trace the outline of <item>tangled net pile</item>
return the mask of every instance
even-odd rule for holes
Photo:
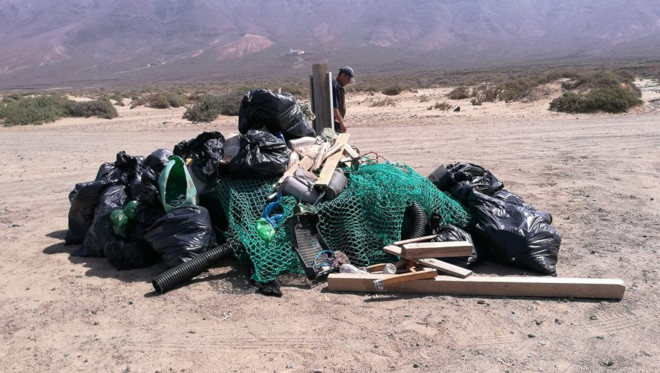
[[[337,198],[316,204],[315,210],[319,218],[318,229],[331,250],[344,252],[354,265],[362,266],[391,261],[396,259],[382,251],[383,247],[401,239],[406,228],[405,209],[415,201],[423,210],[428,218],[433,213],[440,215],[442,224],[452,224],[463,229],[470,222],[470,215],[461,204],[437,188],[427,179],[405,165],[390,163],[376,163],[369,161],[356,170],[347,169],[348,184]],[[265,242],[258,234],[255,223],[261,216],[268,203],[268,197],[275,192],[274,186],[278,179],[241,179],[222,177],[219,181],[217,193],[229,223],[229,229],[226,233],[228,240],[242,244],[245,249],[237,253],[242,263],[254,266],[253,280],[260,282],[273,281],[282,272],[304,273],[302,266],[294,251],[287,227],[283,223],[278,226],[271,241]],[[298,202],[293,197],[285,196],[278,202],[283,222],[294,214],[294,208]]]

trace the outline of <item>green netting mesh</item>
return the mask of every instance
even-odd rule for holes
[[[360,165],[357,171],[351,170],[347,173],[348,183],[343,192],[333,200],[317,204],[316,208],[319,218],[319,231],[332,250],[340,250],[347,254],[353,264],[361,266],[390,261],[394,258],[383,252],[382,247],[400,239],[406,227],[405,210],[414,201],[421,206],[428,218],[433,212],[442,216],[442,223],[463,227],[469,223],[470,215],[459,203],[443,192],[438,190],[428,179],[418,174],[408,166],[389,163],[369,163]],[[276,230],[274,238],[268,243],[261,239],[254,225],[261,216],[268,203],[267,199],[274,191],[273,187],[278,179],[237,179],[225,177],[220,180],[217,190],[218,195],[229,222],[228,238],[240,242],[246,249],[240,256],[241,260],[254,266],[255,272],[253,276],[254,281],[264,282],[274,280],[281,272],[303,273],[302,267],[293,249],[287,228],[282,224]],[[282,197],[277,213],[282,213],[283,221],[293,215],[293,210],[297,202],[293,197]]]

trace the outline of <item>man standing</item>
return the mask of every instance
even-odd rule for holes
[[[354,75],[354,71],[350,66],[345,66],[339,69],[339,72],[332,86],[333,90],[333,100],[334,122],[334,129],[336,132],[343,133],[347,132],[347,128],[344,119],[346,113],[345,98],[345,87],[355,83]]]

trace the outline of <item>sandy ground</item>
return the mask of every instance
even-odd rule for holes
[[[0,362],[5,372],[253,372],[473,372],[651,372],[660,370],[658,242],[660,182],[660,110],[649,100],[659,97],[657,86],[647,85],[644,92],[648,104],[625,115],[572,115],[547,112],[549,93],[540,92],[537,100],[527,103],[471,105],[467,100],[449,103],[461,106],[461,112],[428,110],[447,90],[426,90],[394,97],[395,106],[369,106],[384,96],[350,93],[348,121],[352,144],[364,152],[373,151],[388,159],[405,162],[425,176],[441,164],[468,161],[488,168],[510,189],[538,209],[551,212],[563,239],[557,271],[560,277],[622,278],[628,287],[622,301],[528,298],[330,293],[324,284],[311,287],[298,280],[284,283],[282,298],[264,297],[249,284],[246,270],[230,259],[186,286],[160,296],[154,293],[150,281],[166,268],[162,264],[139,270],[117,271],[103,258],[81,258],[68,255],[77,246],[64,246],[69,204],[67,197],[76,182],[93,180],[98,166],[122,150],[133,155],[146,155],[159,147],[169,148],[206,130],[218,130],[227,135],[237,130],[237,118],[222,118],[212,124],[193,124],[180,119],[183,110],[120,109],[120,119],[69,119],[39,126],[0,128],[0,230],[3,242],[0,252],[0,324],[2,328]],[[476,268],[476,274],[522,275],[525,271],[489,264]]]

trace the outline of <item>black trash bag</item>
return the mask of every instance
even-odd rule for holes
[[[225,138],[220,132],[214,131],[212,132],[203,132],[194,139],[187,141],[183,141],[176,145],[174,149],[174,155],[180,156],[183,159],[192,158],[192,162],[191,169],[195,176],[207,184],[215,184],[218,178],[221,174],[220,162],[224,155],[224,148]]]
[[[116,159],[114,163],[105,163],[101,165],[97,173],[96,180],[110,180],[128,186],[127,192],[130,200],[139,200],[138,196],[141,190],[140,187],[142,183],[143,165],[145,159],[141,156],[129,156],[125,151],[121,151],[116,154]]]
[[[459,194],[466,186],[470,189],[475,189],[479,192],[483,193],[487,195],[491,195],[500,190],[504,187],[504,184],[500,181],[488,170],[480,166],[467,163],[457,163],[448,165],[447,168],[452,180],[449,184],[449,191],[453,194]]]
[[[309,124],[295,97],[289,93],[277,94],[265,89],[250,90],[243,98],[239,110],[239,133],[246,134],[249,129],[258,129],[264,126],[273,133],[281,132],[286,139],[310,136],[315,138],[316,134]]]
[[[241,149],[228,165],[230,173],[235,176],[244,177],[271,177],[279,175],[285,172],[288,166],[289,158],[289,151],[284,140],[267,131],[251,129],[245,135],[241,135]]]
[[[96,208],[93,221],[82,243],[81,247],[70,254],[74,256],[91,257],[100,257],[104,256],[104,248],[107,242],[115,239],[113,231],[113,224],[110,218],[111,212],[118,209],[123,209],[128,200],[127,195],[126,186],[122,185],[113,185],[106,188],[99,197],[99,202]]]
[[[71,204],[68,216],[68,229],[65,241],[66,245],[82,243],[87,233],[93,222],[95,210],[98,204],[101,193],[114,182],[107,180],[98,180],[93,182],[78,183],[70,193],[69,198]]]
[[[441,217],[434,213],[427,226],[431,227],[430,231],[437,236],[430,241],[435,242],[469,241],[473,246],[472,256],[462,258],[442,258],[442,260],[450,263],[464,267],[472,267],[479,263],[478,254],[475,248],[471,235],[465,231],[459,228],[449,224],[442,225],[435,223],[439,221]]]
[[[561,239],[560,234],[548,223],[546,218],[534,211],[472,190],[468,200],[463,202],[469,206],[474,221],[466,230],[471,234],[479,255],[504,263],[531,270],[545,275],[556,275],[556,266]]]
[[[216,246],[217,244],[210,218],[208,212],[204,207],[193,205],[178,208],[164,215],[151,226],[144,230],[144,238],[155,251],[160,255],[163,262],[172,267],[179,265]]]
[[[147,242],[141,240],[133,241],[124,240],[118,237],[107,241],[104,249],[104,253],[109,262],[118,270],[122,270],[147,267],[158,261],[158,254],[151,248]]]
[[[169,161],[169,159],[173,154],[173,152],[167,149],[160,148],[151,153],[149,156],[147,156],[144,162],[144,166],[149,168],[155,172],[156,175],[160,174]]]
[[[492,197],[496,198],[523,208],[531,212],[540,216],[549,224],[551,224],[553,220],[552,216],[549,212],[536,210],[535,208],[528,204],[519,196],[509,191],[502,189],[493,194]]]

